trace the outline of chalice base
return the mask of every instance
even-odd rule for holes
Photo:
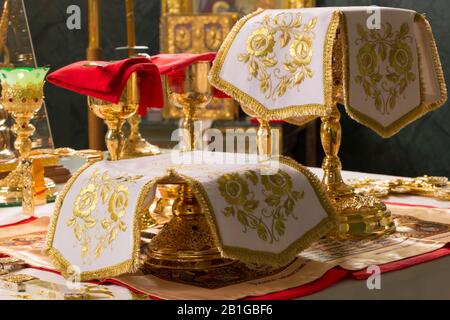
[[[176,216],[168,223],[160,231],[152,240],[144,252],[144,269],[152,273],[157,273],[159,269],[172,270],[176,270],[203,271],[223,267],[235,263],[235,260],[224,259],[216,246],[209,226],[204,215],[200,214],[185,216]]]
[[[161,153],[160,149],[156,146],[151,144],[143,138],[141,137],[135,139],[131,138],[127,139],[123,152],[122,157],[124,159],[136,158],[141,157],[157,155]]]
[[[19,165],[15,170],[10,173],[7,177],[0,181],[0,207],[20,206],[22,205],[23,191],[23,187],[24,183],[23,181],[24,173]],[[53,180],[45,177],[46,196],[47,202],[55,201],[57,194],[57,187]]]
[[[390,234],[395,232],[395,223],[390,211],[387,209],[386,205],[376,198],[371,196],[359,195],[352,192],[344,195],[331,195],[330,198],[338,214],[338,227],[336,231],[330,234],[330,238],[346,240],[347,239],[367,239]]]

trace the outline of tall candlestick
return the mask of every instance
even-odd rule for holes
[[[87,59],[93,61],[97,61],[101,59],[100,34],[100,0],[88,0],[88,39],[89,45],[87,49]],[[105,144],[102,138],[103,134],[103,122],[92,113],[89,109],[88,114],[88,127],[89,149],[102,150],[105,148]]]
[[[134,47],[136,46],[135,24],[134,11],[134,0],[125,0],[126,12],[127,35],[128,47],[128,56],[132,57],[135,53]]]

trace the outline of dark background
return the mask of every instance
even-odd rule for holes
[[[343,142],[340,155],[346,170],[350,170],[408,176],[414,176],[426,174],[450,176],[450,127],[448,123],[450,119],[450,111],[448,105],[428,115],[406,128],[393,138],[383,139],[368,129],[349,119],[344,112],[342,116],[343,134]],[[84,59],[87,41],[86,1],[66,0],[25,0],[38,65],[49,65],[54,70],[75,61]],[[79,149],[87,147],[87,110],[85,97],[47,84],[46,89],[46,101],[54,142],[57,147],[68,146]],[[361,0],[318,0],[318,6],[375,5],[408,8],[426,14],[433,28],[440,54],[446,78],[450,80],[450,20],[448,16],[450,9],[450,0],[426,0],[369,1]],[[103,0],[102,5],[102,37],[103,59],[110,60],[118,58],[114,48],[126,44],[124,0]],[[159,51],[159,26],[160,0],[135,0],[136,28],[138,44],[148,46],[150,55]],[[66,26],[66,8],[73,4],[79,5],[82,12],[82,30],[68,30]]]

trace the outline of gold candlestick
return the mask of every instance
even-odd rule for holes
[[[340,121],[340,113],[336,105],[338,101],[342,103],[344,94],[343,85],[343,56],[342,33],[338,30],[333,51],[333,97],[336,104],[330,107],[328,114],[322,118],[321,133],[320,133],[322,145],[325,153],[325,157],[322,166],[324,172],[323,183],[334,206],[338,213],[338,229],[330,236],[336,238],[345,239],[373,237],[391,233],[395,231],[395,225],[391,213],[382,202],[374,197],[356,194],[353,188],[349,186],[343,181],[341,173],[342,165],[338,155],[342,139],[342,131]]]
[[[338,217],[339,227],[331,236],[343,239],[352,238],[365,238],[373,236],[377,236],[391,233],[395,231],[395,225],[390,212],[382,202],[374,197],[355,194],[354,189],[344,183],[341,175],[342,165],[338,155],[341,143],[342,133],[340,122],[340,112],[335,106],[329,116],[322,117],[321,134],[322,145],[326,155],[322,167],[324,171],[323,183],[334,206],[338,213]]]
[[[86,51],[88,60],[93,61],[97,61],[101,60],[102,50],[100,46],[101,35],[100,28],[100,0],[87,0],[88,10],[87,9],[88,18],[88,39],[89,45]],[[104,150],[105,145],[103,139],[101,138],[103,134],[103,123],[90,109],[88,112],[88,130],[89,148],[96,150]]]
[[[156,155],[161,153],[158,147],[147,142],[142,136],[139,130],[139,126],[142,120],[140,115],[137,113],[128,119],[128,123],[130,126],[130,133],[125,145],[124,154],[123,153],[124,158],[132,158]],[[134,0],[125,0],[126,16],[128,51],[128,56],[131,57],[136,54],[135,48],[136,48],[135,22],[134,13]]]
[[[198,134],[196,131],[195,124],[197,118],[196,114],[197,110],[205,108],[212,98],[211,89],[208,79],[208,75],[211,65],[209,61],[201,61],[189,66],[185,71],[166,76],[166,84],[168,98],[171,103],[183,110],[184,117],[182,121],[181,128],[183,137],[184,145],[183,151],[192,151],[196,149],[195,145]]]
[[[28,172],[24,166],[22,160],[28,160],[32,146],[30,137],[34,133],[35,129],[30,121],[41,107],[43,103],[43,92],[44,80],[48,70],[47,68],[1,68],[0,71],[1,76],[2,92],[1,102],[5,110],[9,112],[15,121],[12,130],[16,137],[14,145],[19,154],[19,164],[15,170],[10,173],[7,177],[0,181],[0,205],[18,205],[22,202],[24,182],[24,178],[27,176]],[[52,180],[46,178],[45,183],[47,194],[47,199],[53,199],[56,194],[56,186]]]
[[[105,138],[106,145],[110,155],[110,159],[114,161],[122,159],[123,155],[124,140],[123,127],[124,124],[127,119],[134,115],[137,110],[139,103],[138,78],[136,73],[133,73],[130,77],[122,94],[119,103],[115,104],[99,99],[91,97],[88,98],[89,107],[96,116],[104,120],[108,128]]]

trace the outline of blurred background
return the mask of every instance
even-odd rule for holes
[[[391,139],[382,139],[370,130],[351,120],[342,111],[343,142],[340,154],[345,169],[349,170],[406,176],[433,175],[450,176],[450,110],[448,105],[426,116],[408,127]],[[88,40],[87,15],[87,0],[24,0],[38,65],[49,65],[53,71],[72,62],[85,59]],[[86,97],[47,84],[45,90],[48,115],[55,147],[88,148]],[[426,1],[412,0],[369,1],[365,0],[317,0],[315,6],[341,6],[374,5],[407,8],[426,14],[433,28],[440,54],[446,79],[450,79],[450,43],[449,39],[450,21],[447,16],[450,8],[450,2],[446,0],[430,0]],[[169,20],[161,19],[162,15],[170,14],[169,10],[181,10],[189,1],[165,0],[135,0],[136,36],[138,45],[148,46],[148,54],[155,54],[161,51],[178,51],[184,48],[168,48],[165,40],[170,36]],[[102,0],[101,5],[101,43],[103,59],[108,60],[124,58],[114,49],[127,44],[124,0]],[[307,165],[320,166],[323,155],[320,144],[319,134],[320,120],[305,128],[298,128],[282,123],[284,153]],[[191,10],[200,13],[231,11],[240,16],[258,7],[273,7],[284,5],[275,0],[249,1],[206,1],[198,0],[191,3]],[[152,112],[147,120],[143,122],[143,132],[149,136],[152,143],[162,143],[170,129],[176,127],[176,122],[170,119],[170,109],[164,117]],[[81,30],[68,30],[66,23],[68,6],[77,4],[81,10]],[[217,125],[221,127],[239,127],[253,125],[241,114],[232,113],[233,120],[216,120]],[[182,30],[178,34],[180,43],[184,42]],[[212,39],[211,46],[220,46]]]

